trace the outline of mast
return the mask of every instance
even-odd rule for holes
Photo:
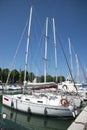
[[[26,84],[26,75],[28,63],[28,52],[30,39],[30,31],[31,25],[32,13],[32,7],[31,5],[30,11],[30,15],[28,28],[28,33],[27,42],[26,49],[26,53],[25,66],[24,79],[24,87]],[[24,92],[24,91],[23,90],[23,92]]]
[[[78,59],[78,55],[77,54],[75,55],[76,59],[77,69],[77,81],[80,82],[80,78],[79,75],[80,77],[79,72],[79,64]]]
[[[56,83],[57,81],[57,68],[58,70],[57,63],[57,56],[56,43],[56,38],[55,25],[55,21],[53,17],[52,21],[53,19],[53,29],[54,39],[54,43],[55,55],[55,63],[56,75]]]
[[[72,80],[74,84],[74,86],[77,92],[77,88],[75,84],[74,79],[72,74],[71,69],[68,62],[67,57],[66,57],[64,49],[60,38],[59,34],[58,32],[58,37],[60,46],[63,52],[64,58],[65,56],[66,63],[68,67],[71,77]]]
[[[73,71],[73,67],[72,56],[71,45],[70,38],[68,38],[69,47],[70,57],[70,61],[71,71],[74,78]]]
[[[46,19],[46,30],[45,43],[45,50],[44,63],[44,82],[46,82],[46,73],[47,63],[46,65],[47,61],[47,43],[48,31],[48,16]]]

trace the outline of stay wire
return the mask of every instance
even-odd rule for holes
[[[63,46],[61,41],[59,33],[57,31],[58,41],[59,39],[59,44],[61,48],[66,61],[66,63],[68,67],[72,80],[74,84],[74,86],[77,92],[77,87],[76,87],[72,73],[67,59]]]
[[[11,68],[8,74],[7,81],[6,79],[6,84],[4,85],[7,85],[11,72],[12,69],[15,63],[16,57],[18,53],[20,46],[21,45],[24,34],[28,23],[28,19],[23,30],[20,38],[18,44],[15,54],[13,58],[12,65],[11,63]]]

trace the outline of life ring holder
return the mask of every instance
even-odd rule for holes
[[[61,101],[60,101],[63,106],[66,107],[68,106],[68,102],[67,99],[61,99]]]
[[[67,85],[63,84],[65,85],[62,86],[63,90],[67,90],[68,89]]]

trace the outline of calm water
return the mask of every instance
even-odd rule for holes
[[[63,118],[59,118],[45,117],[41,116],[31,115],[16,111],[4,106],[0,105],[0,108],[1,114],[4,113],[8,116],[4,119],[0,118],[0,123],[1,127],[5,129],[6,130],[66,130],[70,124],[71,124],[73,120],[71,119]]]
[[[75,119],[71,118],[67,118],[61,117],[62,118],[54,117],[48,117],[33,115],[31,115],[24,113],[14,110],[13,110],[10,108],[6,107],[2,105],[1,100],[0,103],[0,127],[4,128],[1,130],[67,130],[67,129],[73,121]],[[5,113],[7,115],[5,119],[2,118],[2,114]]]

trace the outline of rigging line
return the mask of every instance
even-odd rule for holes
[[[78,56],[78,59],[82,70],[83,72],[84,77],[87,83],[87,79],[86,74],[84,70],[83,66],[79,58]]]
[[[37,9],[34,7],[35,10],[35,18],[36,18],[35,23],[36,23],[36,20],[39,25],[40,30],[42,30],[41,28],[43,27],[43,31],[41,31],[42,33],[41,33],[41,36],[39,41],[39,47],[40,47],[41,40],[44,33],[43,33],[44,32],[45,23],[44,26],[42,26],[41,22],[40,21],[37,13]],[[36,55],[34,56],[34,59],[36,60],[36,57],[35,56],[38,56]],[[40,52],[41,48],[40,48],[39,52]],[[37,52],[37,50],[35,52]],[[35,28],[37,30],[37,29]],[[35,31],[36,32],[36,31]],[[36,33],[37,34],[37,33]],[[41,51],[42,52],[42,51]]]
[[[44,33],[44,27],[43,25],[43,30],[41,34],[41,36],[39,42],[39,49],[40,47],[39,51],[39,56],[40,54],[40,50],[42,54],[42,52],[43,52],[40,46],[41,45],[41,41]],[[35,54],[33,59],[36,59],[32,61],[36,62],[35,63],[35,64],[40,71],[41,71],[40,68],[40,66],[37,66],[36,58],[37,59]],[[37,52],[37,50],[35,51]],[[44,25],[45,25],[45,24],[44,23]],[[46,37],[46,36],[45,35],[45,37]],[[32,62],[32,64],[33,64],[33,63]],[[37,53],[37,54],[38,54],[38,53]]]
[[[76,60],[77,72],[78,81],[80,81],[79,78],[80,80],[79,73],[79,65],[77,59],[78,61],[78,57],[75,51],[73,46],[71,44],[71,48],[74,54]],[[73,69],[72,68],[72,70],[73,70]]]
[[[42,30],[42,26],[43,27],[40,21],[41,21],[39,17],[37,12],[38,12],[36,8],[34,6],[35,12],[35,14],[34,14],[37,21],[39,25],[40,30]]]
[[[84,77],[86,80],[87,81],[86,73],[85,72],[82,64],[78,55],[77,53],[79,64],[80,62],[79,66],[81,67]],[[74,53],[75,56],[76,54],[76,53],[73,46],[72,45],[72,49]]]
[[[10,71],[9,71],[7,79],[6,84],[7,85],[11,72],[13,66],[14,66],[17,54],[20,46],[22,42],[23,37],[27,26],[28,20],[27,21],[23,30],[20,38],[18,44],[15,54],[13,58],[13,61],[12,62]]]
[[[76,53],[73,46],[72,45],[72,50],[74,54],[76,60],[77,72],[77,77],[78,81],[80,81],[79,68],[79,63],[78,58],[78,54],[76,54]]]
[[[61,40],[58,32],[57,31],[58,36],[57,34],[59,40],[59,44],[63,52],[63,54],[65,58],[67,64],[71,77],[74,84],[74,86],[77,92],[77,87],[76,87],[72,73],[70,67],[66,56],[65,53]]]
[[[43,36],[44,32],[45,24],[44,24],[43,28],[40,39],[38,43],[38,49],[36,49],[35,53],[37,54],[33,56],[35,57],[33,58],[32,58],[34,62],[34,63],[37,67],[37,69],[41,71],[40,66],[38,66],[36,60],[37,60],[36,56],[37,58],[37,55],[40,55],[40,52],[42,53],[41,49],[42,51],[41,47],[40,47]],[[31,67],[33,63],[32,61],[31,65]],[[39,50],[39,51],[38,52],[38,50]],[[38,54],[38,53],[39,53],[39,54]]]

